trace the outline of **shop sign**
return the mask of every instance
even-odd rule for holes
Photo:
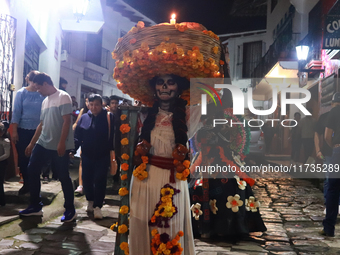
[[[323,49],[340,49],[340,15],[327,15],[326,18],[324,33],[323,40]]]

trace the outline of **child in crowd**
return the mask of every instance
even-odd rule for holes
[[[6,203],[3,184],[5,176],[6,168],[8,162],[7,162],[10,155],[10,140],[9,140],[7,135],[8,123],[6,122],[0,122],[0,206],[5,206]]]

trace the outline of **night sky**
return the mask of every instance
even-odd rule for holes
[[[143,14],[155,21],[156,23],[169,22],[172,13],[176,13],[178,23],[183,22],[195,22],[203,24],[208,30],[211,30],[217,34],[221,34],[254,30],[259,29],[265,29],[266,25],[266,21],[265,17],[259,18],[235,17],[231,17],[229,14],[231,10],[234,0],[123,0],[128,4]]]

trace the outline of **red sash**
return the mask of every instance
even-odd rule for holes
[[[175,183],[175,166],[173,163],[174,159],[173,158],[169,158],[152,155],[152,156],[149,157],[149,164],[150,164],[157,167],[170,170],[171,171],[170,176],[170,183]]]

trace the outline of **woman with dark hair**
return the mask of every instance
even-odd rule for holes
[[[73,130],[75,130],[80,119],[83,114],[86,114],[89,110],[89,97],[95,93],[92,92],[90,92],[86,94],[85,100],[85,104],[83,108],[80,111],[78,115],[77,119],[73,125]],[[79,184],[76,190],[75,189],[75,194],[78,195],[83,195],[83,188],[82,171],[82,162],[80,157],[79,170]],[[81,152],[80,153],[81,155]]]
[[[117,243],[118,248],[131,255],[172,254],[195,255],[195,250],[191,222],[190,200],[187,179],[189,175],[189,151],[187,147],[188,138],[192,136],[200,120],[201,112],[201,106],[188,106],[200,103],[202,90],[189,88],[190,78],[200,77],[209,78],[221,78],[223,74],[220,58],[222,50],[218,37],[200,24],[194,23],[169,24],[165,23],[145,28],[143,21],[139,23],[118,42],[112,56],[117,60],[114,72],[114,77],[117,81],[117,88],[134,99],[151,107],[143,124],[139,142],[135,148],[132,162],[135,166],[129,193],[131,197],[129,208],[126,204],[121,207],[122,213],[130,211],[130,222],[120,221],[118,227],[118,234],[125,235],[129,226],[129,242]],[[123,196],[129,194],[122,180],[122,187],[119,193]],[[124,135],[124,120],[128,116],[123,116],[121,128]],[[125,148],[126,139],[122,138],[122,152]],[[121,179],[125,181],[129,174],[122,174]]]
[[[29,177],[27,173],[27,168],[29,161],[29,157],[26,157],[25,152],[26,148],[30,142],[40,122],[40,115],[42,102],[44,98],[41,94],[37,92],[37,88],[34,86],[33,81],[34,77],[40,73],[37,71],[31,71],[26,77],[27,87],[24,87],[18,90],[15,97],[13,114],[11,122],[12,128],[12,134],[11,139],[16,145],[18,156],[18,161],[20,172],[22,175],[24,183],[22,187],[19,191],[19,195],[25,194],[29,192]]]
[[[183,91],[189,88],[189,80],[172,74],[157,76],[150,81],[150,85],[154,88],[155,94],[155,102],[152,108],[148,110],[148,115],[143,124],[139,143],[136,148],[137,153],[140,147],[144,147],[149,148],[148,159],[148,164],[146,169],[148,177],[144,179],[138,173],[138,168],[144,164],[139,164],[133,174],[134,176],[131,187],[130,232],[130,248],[131,254],[150,254],[150,247],[146,245],[141,249],[141,244],[145,242],[151,242],[145,232],[150,228],[159,228],[170,236],[174,236],[181,229],[185,234],[182,246],[188,254],[194,254],[194,248],[193,239],[190,221],[190,215],[189,194],[186,179],[188,173],[175,173],[174,160],[181,161],[188,159],[188,150],[186,146],[188,141],[188,127],[187,125],[190,113],[187,101],[179,97]],[[157,215],[158,208],[161,204],[160,195],[160,190],[163,197],[167,196],[163,192],[168,191],[173,193],[171,201],[173,208],[179,208],[173,211],[173,220],[167,221],[162,229],[162,220]],[[191,124],[196,125],[200,118],[199,111],[196,111],[195,121],[191,117]],[[137,162],[142,158],[139,154],[135,160]]]
[[[194,211],[197,204],[202,205],[202,217],[193,217],[193,227],[195,235],[206,238],[223,237],[227,240],[232,240],[237,241],[248,236],[250,232],[265,232],[266,228],[261,217],[259,210],[260,205],[258,201],[255,197],[251,187],[254,185],[255,181],[247,175],[243,168],[245,165],[245,155],[249,153],[250,133],[250,128],[246,125],[220,125],[212,126],[212,119],[225,119],[229,122],[240,123],[244,122],[243,116],[233,114],[233,106],[231,94],[226,89],[223,94],[222,101],[223,107],[216,108],[213,104],[208,105],[207,109],[207,114],[208,118],[203,128],[197,132],[197,142],[201,144],[201,149],[192,167],[192,171],[196,171],[197,167],[201,169],[201,173],[196,179],[191,181],[190,190],[191,198]],[[209,173],[203,169],[209,169],[210,166],[229,167],[230,171],[225,170]]]

